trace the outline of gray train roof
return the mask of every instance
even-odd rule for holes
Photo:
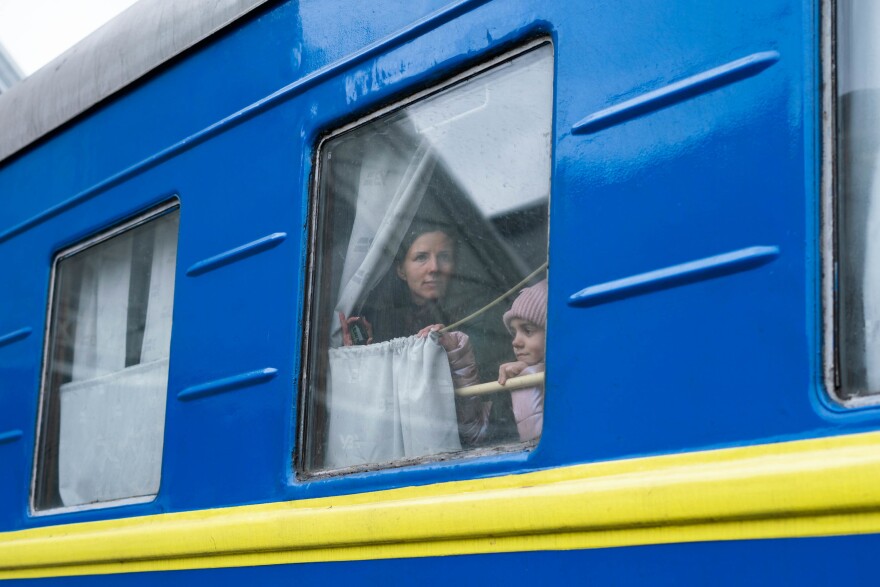
[[[62,125],[94,105],[266,1],[262,0],[141,0],[29,77],[17,83],[0,95],[0,162],[29,144]]]

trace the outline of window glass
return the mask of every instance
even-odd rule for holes
[[[838,300],[839,356],[841,396],[847,400],[880,393],[880,35],[880,4],[871,0],[838,0],[836,17],[837,109],[838,274],[839,283]]]
[[[179,211],[173,208],[139,221],[61,255],[56,259],[40,423],[40,439],[34,490],[34,507],[38,510],[66,507],[156,495],[159,486],[163,440]]]
[[[546,279],[553,73],[552,46],[548,42],[506,57],[402,107],[334,133],[322,143],[318,155],[315,252],[306,388],[305,445],[300,467],[309,472],[405,462],[470,449],[518,446],[539,439],[543,423],[543,382],[547,295]],[[452,326],[441,334],[426,335],[426,329]],[[455,324],[497,300],[496,304],[477,316]],[[498,385],[500,367],[504,366],[505,387]]]

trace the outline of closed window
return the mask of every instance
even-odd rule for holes
[[[826,185],[825,229],[827,234],[825,300],[830,312],[826,313],[826,348],[827,380],[837,399],[850,406],[880,402],[880,44],[876,32],[880,26],[880,5],[870,0],[838,0],[826,4],[826,101],[828,137],[826,141],[826,176],[831,179]]]
[[[58,255],[54,266],[46,364],[44,372],[33,500],[34,510],[48,510],[130,499],[148,499],[157,493],[160,480],[175,274],[179,212],[176,207],[165,207]]]
[[[402,104],[330,134],[320,145],[317,159],[311,298],[300,470],[309,473],[401,464],[472,450],[518,449],[539,441],[543,423],[547,286],[546,275],[553,82],[553,55],[550,43],[540,42],[463,75]]]

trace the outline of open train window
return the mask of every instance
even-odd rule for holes
[[[825,149],[825,231],[826,253],[825,264],[826,346],[826,380],[838,399],[846,405],[855,406],[880,402],[880,41],[876,33],[880,24],[880,4],[869,0],[836,0],[825,3],[824,37],[826,134]]]
[[[330,134],[319,145],[316,164],[309,318],[299,470],[307,474],[403,464],[473,450],[516,450],[538,441],[543,423],[543,381],[547,296],[546,275],[553,82],[553,54],[550,42],[539,41]],[[505,386],[498,385],[500,366],[504,365]]]
[[[161,469],[179,213],[176,204],[170,204],[58,254],[53,269],[39,424],[39,433],[32,503],[35,512],[150,499],[158,492]]]

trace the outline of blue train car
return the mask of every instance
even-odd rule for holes
[[[12,585],[280,584],[297,582],[459,584],[823,584],[872,582],[880,529],[880,277],[873,280],[880,234],[873,195],[880,142],[876,31],[880,9],[860,0],[634,1],[441,0],[349,2],[340,0],[142,1],[35,75],[0,95],[0,578]]]

